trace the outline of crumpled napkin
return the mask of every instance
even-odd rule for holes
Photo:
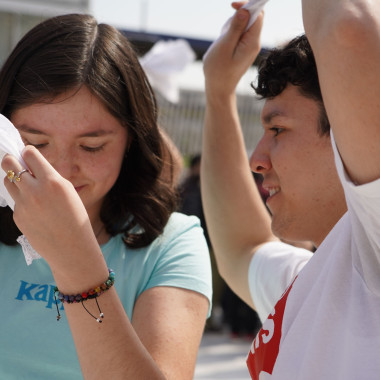
[[[196,55],[188,42],[183,39],[178,39],[174,40],[161,40],[155,43],[151,49],[142,57],[139,60],[153,88],[160,92],[167,100],[173,103],[178,103],[179,99],[179,89],[178,82],[179,76],[186,66],[195,61]]]
[[[16,157],[21,164],[23,168],[27,168],[27,166],[22,158],[21,153],[24,148],[24,144],[18,131],[6,117],[0,114],[0,162],[6,153],[10,154]],[[14,211],[14,201],[6,189],[3,180],[2,180],[6,175],[5,171],[0,166],[0,206],[3,207],[9,206]],[[24,235],[21,235],[17,240],[22,247],[26,262],[29,266],[34,259],[42,258],[32,247]]]
[[[258,16],[264,7],[264,6],[268,0],[251,0],[241,8],[246,9],[250,12],[251,17],[248,24],[246,28],[246,30],[255,22]],[[225,34],[229,28],[231,21],[233,17],[232,17],[227,20],[225,24],[223,25],[221,35]]]
[[[243,6],[242,9],[247,9],[250,13],[250,19],[247,25],[246,30],[250,29],[249,28],[256,20],[261,11],[263,10],[264,6],[268,0],[251,0]],[[206,57],[210,50],[211,51],[213,47],[224,35],[229,29],[233,17],[232,15],[225,23],[222,28],[220,36],[211,44],[206,52],[203,57],[203,61]]]

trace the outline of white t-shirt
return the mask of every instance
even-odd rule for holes
[[[267,285],[277,280],[278,269],[273,267],[271,257],[263,250],[271,251],[273,247],[265,245],[252,260],[249,271],[251,294],[255,304],[262,309],[258,313],[263,314],[273,301],[265,301],[290,285],[272,311],[253,343],[247,359],[248,368],[253,379],[310,380],[376,380],[380,379],[380,180],[356,187],[345,174],[341,160],[333,142],[336,165],[345,193],[348,206],[348,211],[335,226],[309,261],[299,273],[294,282],[291,281],[306,261],[302,251],[293,248],[293,254],[282,255],[281,266],[289,269],[282,270],[280,283],[271,286]],[[261,277],[269,277],[263,286],[252,280],[259,272]],[[267,289],[272,296],[266,296]],[[284,249],[292,250],[284,244]]]

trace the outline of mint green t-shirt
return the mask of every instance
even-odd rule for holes
[[[0,379],[35,380],[83,379],[70,331],[62,304],[58,304],[62,318],[58,323],[56,317],[57,313],[53,295],[54,281],[49,267],[43,259],[36,260],[28,267],[19,246],[10,247],[0,243]],[[158,286],[168,286],[184,288],[198,292],[206,296],[211,304],[211,268],[207,245],[197,218],[174,213],[171,217],[163,233],[147,247],[139,249],[128,249],[122,241],[121,235],[115,236],[101,247],[109,268],[113,269],[116,274],[115,286],[128,316],[132,318],[134,305],[140,294],[150,288]],[[95,323],[89,315],[89,323]],[[87,270],[92,270],[90,261]]]

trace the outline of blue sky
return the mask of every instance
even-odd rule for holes
[[[118,27],[135,30],[141,30],[196,38],[213,40],[219,35],[222,25],[233,13],[229,0],[150,0],[92,0],[92,11],[99,21],[106,22]],[[275,46],[298,34],[303,32],[301,13],[301,0],[270,0],[265,7],[265,18],[262,36],[262,45],[268,47]]]

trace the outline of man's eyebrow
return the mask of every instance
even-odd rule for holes
[[[113,134],[113,131],[101,129],[102,128],[91,131],[78,135],[77,137],[81,138],[82,137],[98,137]],[[24,124],[23,125],[17,126],[17,129],[24,132],[39,135],[49,136],[48,134],[42,131],[28,126]]]
[[[280,111],[276,110],[271,112],[263,116],[263,123],[266,124],[271,124],[272,120],[275,118],[280,116],[284,116],[284,113]]]

